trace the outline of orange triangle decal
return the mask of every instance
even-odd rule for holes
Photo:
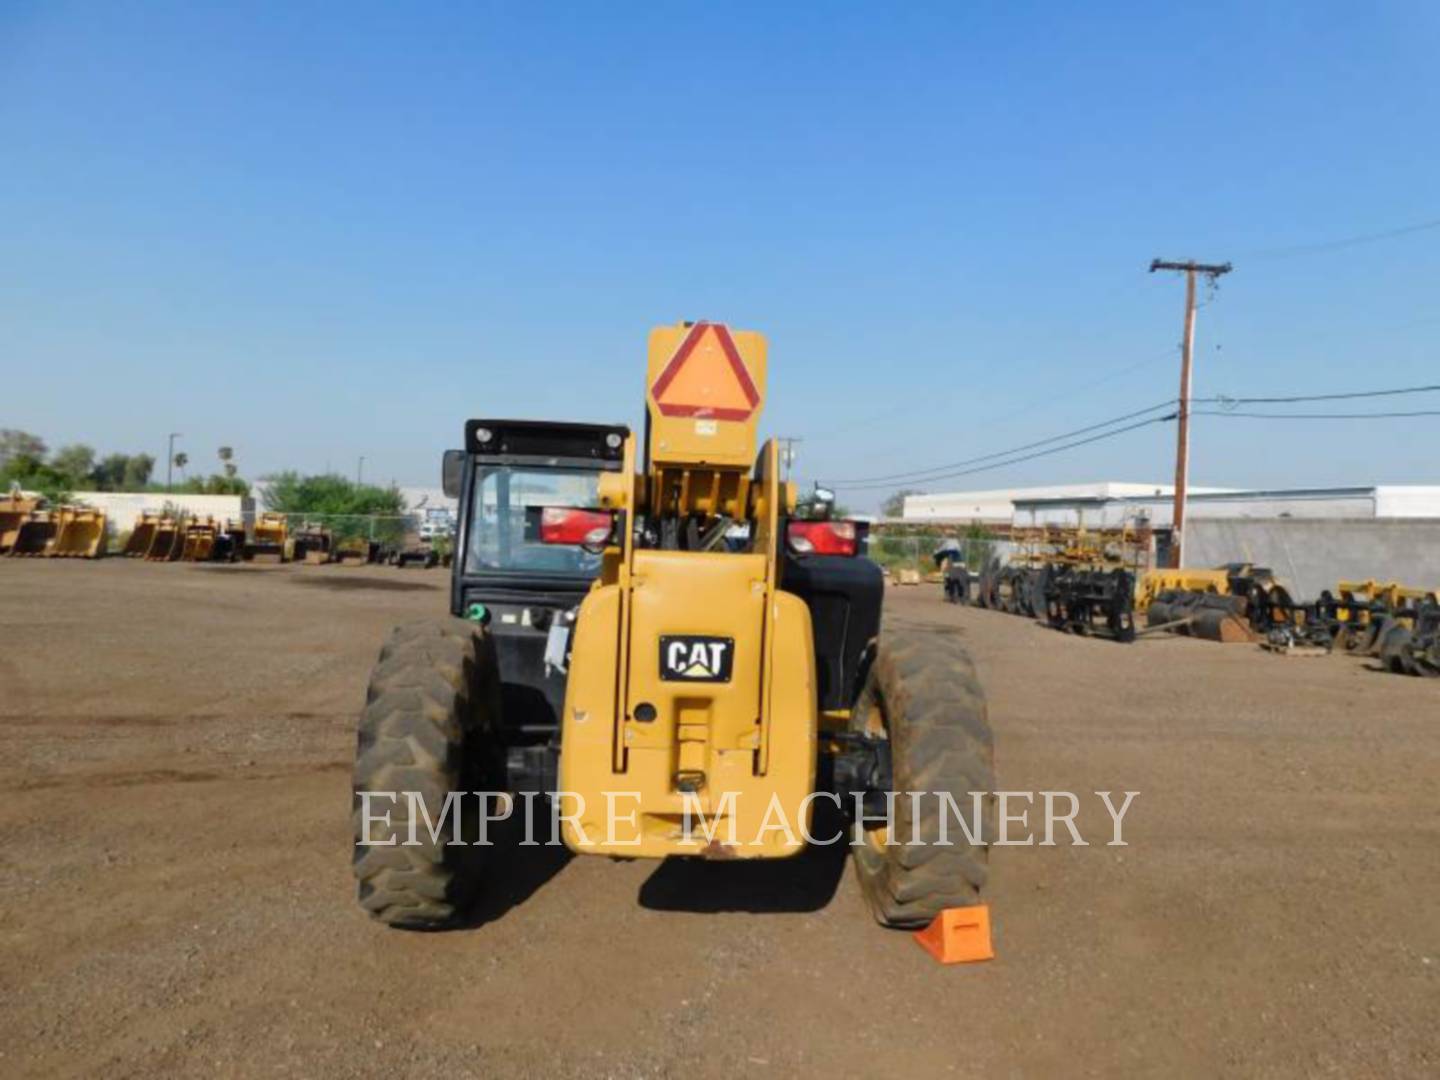
[[[673,417],[692,417],[736,421],[748,420],[760,402],[759,394],[727,327],[722,324],[699,322],[693,324],[651,388],[660,414]]]

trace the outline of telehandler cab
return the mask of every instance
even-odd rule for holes
[[[778,858],[804,847],[817,798],[837,803],[850,817],[858,882],[876,919],[889,926],[923,926],[944,908],[974,904],[986,875],[986,839],[993,834],[991,733],[975,669],[954,635],[941,631],[880,630],[883,572],[864,555],[856,523],[794,514],[795,493],[779,474],[776,443],[755,444],[767,373],[765,337],[712,322],[657,327],[650,335],[644,439],[617,425],[499,420],[468,420],[464,449],[446,452],[443,482],[460,506],[448,618],[398,627],[380,651],[360,723],[354,779],[355,870],[362,907],[391,926],[426,928],[451,924],[483,881],[466,846],[437,825],[463,792],[553,793],[564,844],[577,853],[632,857]],[[519,800],[494,793],[480,811],[498,819]]]

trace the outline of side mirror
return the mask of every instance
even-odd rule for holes
[[[445,496],[449,498],[459,499],[461,495],[463,468],[465,457],[465,451],[453,449],[444,451],[442,463],[442,485]]]

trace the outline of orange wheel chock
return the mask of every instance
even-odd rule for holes
[[[947,908],[937,915],[927,927],[913,934],[918,944],[942,964],[972,962],[993,959],[994,951],[991,938],[989,906],[982,904],[969,907]]]

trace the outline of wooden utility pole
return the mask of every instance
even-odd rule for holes
[[[1194,335],[1196,312],[1196,275],[1202,273],[1208,275],[1212,283],[1220,276],[1232,270],[1232,264],[1202,264],[1194,261],[1174,262],[1155,259],[1150,266],[1150,273],[1159,270],[1186,272],[1186,302],[1182,343],[1182,357],[1179,401],[1177,415],[1177,445],[1173,517],[1171,535],[1171,565],[1178,570],[1182,564],[1182,539],[1187,501],[1189,454],[1189,423]]]

